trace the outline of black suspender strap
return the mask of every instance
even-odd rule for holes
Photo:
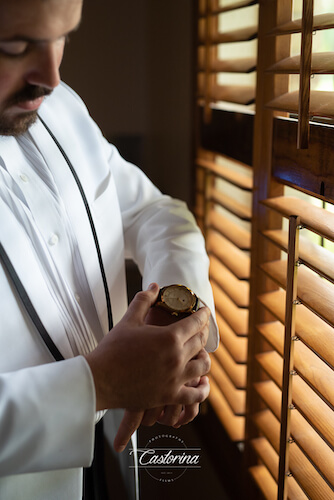
[[[0,242],[0,257],[11,278],[16,289],[32,321],[49,350],[53,356],[57,361],[65,359],[64,358],[50,337],[38,315],[30,299],[5,250]],[[81,183],[74,168],[67,155],[58,141],[44,121],[39,117],[42,123],[59,149],[71,171],[83,200],[91,228],[96,248],[106,299],[108,315],[108,321],[109,331],[113,326],[112,311],[109,291],[101,252],[97,235],[89,205]]]
[[[101,252],[98,239],[91,212],[85,193],[79,178],[72,164],[67,155],[55,136],[40,116],[39,117],[40,121],[44,126],[57,146],[64,158],[75,180],[83,200],[93,236],[96,248],[100,269],[101,274],[103,282],[107,306],[109,331],[113,328],[113,324],[110,296],[106,276]]]
[[[90,468],[84,468],[83,493],[83,500],[102,500],[107,498],[106,480],[102,471],[104,470],[104,457],[103,452],[104,448],[103,433],[103,419],[96,425],[95,438],[94,460]],[[101,252],[97,235],[89,205],[86,196],[79,178],[72,164],[64,150],[52,132],[39,115],[39,118],[62,154],[75,180],[78,188],[83,200],[93,236],[95,244],[102,278],[103,282],[107,306],[109,331],[113,326],[112,311],[109,291]]]
[[[41,337],[56,361],[64,360],[64,358],[51,338],[46,330],[39,317],[27,293],[14,268],[6,252],[1,243],[0,244],[0,257],[5,267],[9,274],[17,292],[21,299],[24,306]]]

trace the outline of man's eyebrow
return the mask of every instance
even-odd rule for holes
[[[34,38],[23,35],[13,35],[13,36],[6,38],[1,38],[0,36],[0,44],[1,42],[5,43],[16,42],[21,41],[19,42],[36,43],[42,43],[48,41],[48,39],[42,39]],[[76,26],[74,28],[67,32],[61,35],[59,38],[65,37],[70,35],[78,30],[81,23],[81,19]]]

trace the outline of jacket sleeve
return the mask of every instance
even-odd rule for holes
[[[191,288],[212,311],[209,340],[207,346],[208,352],[217,349],[218,339],[218,329],[215,321],[213,296],[208,276],[209,262],[203,236],[185,203],[162,194],[151,182],[140,169],[122,159],[117,150],[108,144],[109,160],[115,180],[123,220],[126,255],[136,262],[143,277],[143,289],[147,287],[150,282],[156,282],[161,286],[176,283],[183,284]]]
[[[35,472],[85,466],[89,466],[93,456],[95,405],[95,395],[94,384],[90,370],[85,359],[81,356],[64,361],[32,367],[0,375],[0,476],[29,472]]]
[[[76,99],[81,114],[87,126],[87,137],[95,137],[97,150],[102,149],[104,162],[109,165],[108,170],[114,181],[121,213],[124,236],[126,256],[136,262],[143,277],[143,288],[153,281],[162,286],[174,283],[184,284],[193,290],[211,309],[211,327],[207,348],[210,352],[218,346],[218,331],[214,316],[214,306],[211,287],[209,283],[208,274],[209,264],[203,237],[192,215],[183,202],[162,194],[151,182],[140,169],[126,161],[121,157],[116,148],[108,143],[97,126],[89,116],[87,110],[81,100],[71,89],[63,85],[61,91],[68,92]]]

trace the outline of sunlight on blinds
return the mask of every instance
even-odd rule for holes
[[[305,201],[319,208],[323,208],[324,202],[321,200],[289,186],[284,186],[284,196],[290,197],[294,197]],[[303,236],[314,243],[318,245],[322,245],[323,239],[320,235],[306,229],[303,232]],[[282,228],[285,232],[288,230],[289,221],[287,218],[283,218],[282,223]]]
[[[200,6],[200,16],[198,26],[199,39],[198,54],[198,68],[197,85],[199,102],[205,105],[207,120],[209,116],[208,106],[224,107],[224,103],[228,103],[228,108],[233,104],[237,106],[243,106],[254,109],[256,78],[257,34],[258,16],[258,4],[254,1],[244,0],[236,1],[220,2],[214,1],[202,2]]]
[[[327,56],[326,60],[333,60],[334,40],[334,29],[314,30],[312,44],[312,54],[322,54],[322,61]],[[311,80],[311,90],[332,91],[334,90],[334,76],[331,74],[313,74]],[[334,13],[334,4],[333,0],[316,0],[314,3],[314,16],[322,16],[327,14]],[[301,43],[301,34],[291,34],[291,57],[296,56],[300,53]],[[292,19],[295,20],[301,19],[302,15],[302,0],[293,0],[293,8]],[[299,86],[299,75],[290,75],[290,92],[298,90]],[[316,63],[313,60],[313,65]]]
[[[210,277],[214,294],[221,341],[218,351],[213,354],[210,402],[227,433],[243,452],[247,468],[267,500],[334,499],[334,425],[334,220],[333,125],[328,120],[334,119],[334,0],[274,0],[257,2],[245,0],[201,0],[201,19],[206,18],[207,36],[199,45],[199,68],[209,84],[199,107],[210,106],[213,125],[201,122],[196,153],[197,202],[196,214],[205,235],[210,261]],[[252,135],[251,154],[241,156],[247,140],[247,129]],[[250,111],[256,91],[256,113]],[[253,30],[258,17],[259,26]]]
[[[258,5],[251,6],[245,7],[242,9],[232,10],[232,11],[223,13],[218,16],[218,33],[230,33],[233,31],[249,30],[253,32],[253,36],[257,33],[258,15]]]
[[[254,89],[248,100],[245,104],[251,104],[255,96],[256,77],[255,66],[255,62],[257,50],[257,42],[256,38],[258,19],[258,5],[254,5],[219,14],[217,22],[217,38],[221,39],[226,35],[225,43],[217,45],[217,63],[221,64],[224,60],[226,64],[226,69],[217,74],[217,84],[220,86],[231,87],[236,86],[244,87],[244,91],[249,93],[249,89]],[[239,72],[237,64],[233,69],[233,60],[237,61],[240,66]],[[242,59],[239,58],[242,53]],[[241,67],[244,63],[244,68]]]

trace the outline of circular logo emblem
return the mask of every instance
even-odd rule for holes
[[[169,434],[160,434],[150,439],[144,448],[138,448],[138,464],[139,468],[144,469],[154,479],[161,482],[168,483],[173,482],[182,476],[187,469],[200,468],[199,448],[188,448],[184,442],[180,437]]]

